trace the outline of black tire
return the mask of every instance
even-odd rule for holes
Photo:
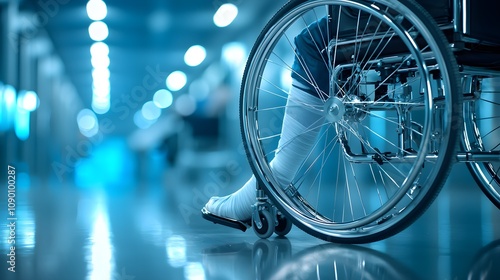
[[[253,173],[274,205],[297,226],[306,232],[324,240],[341,243],[365,243],[384,239],[401,231],[413,223],[431,204],[439,192],[455,160],[457,143],[462,124],[461,113],[461,94],[456,61],[443,34],[427,12],[412,0],[393,1],[389,0],[360,1],[342,0],[292,0],[279,10],[262,31],[251,51],[243,77],[240,98],[240,123],[244,146]],[[373,175],[373,181],[384,180],[381,189],[371,189],[369,184],[362,185],[355,177],[356,185],[352,192],[359,196],[359,204],[354,211],[351,203],[351,217],[337,217],[335,212],[329,216],[330,206],[337,207],[335,201],[321,205],[319,198],[343,199],[350,194],[349,183],[344,183],[344,195],[332,196],[333,188],[339,184],[330,179],[330,188],[317,189],[317,201],[308,197],[302,188],[293,182],[290,186],[280,186],[275,179],[269,164],[276,149],[276,142],[266,130],[276,133],[272,127],[279,127],[280,116],[269,114],[270,118],[266,118],[267,112],[284,106],[266,107],[263,103],[275,97],[286,99],[286,91],[279,87],[270,75],[275,68],[290,68],[292,64],[276,53],[281,52],[281,40],[291,45],[292,39],[286,32],[293,32],[292,25],[304,21],[304,26],[321,18],[316,15],[331,5],[346,6],[346,11],[355,15],[357,9],[381,22],[389,18],[388,29],[402,39],[396,51],[381,54],[388,56],[399,55],[401,66],[411,58],[416,66],[404,66],[410,71],[415,71],[417,76],[412,82],[424,81],[423,101],[414,103],[424,108],[420,122],[414,120],[406,126],[412,140],[418,142],[407,150],[399,149],[406,157],[399,163],[397,157],[370,145],[354,127],[338,129],[344,120],[334,120],[326,129],[334,128],[332,139],[336,139],[334,148],[338,149],[338,163],[339,171],[342,159],[344,167],[361,166],[368,170],[378,169],[381,179],[377,179],[378,174]],[[370,162],[366,164],[345,160],[345,154],[348,147],[344,143],[352,140],[346,134],[353,135],[362,156],[369,147]],[[320,173],[326,165],[325,175],[315,177],[326,180],[338,170],[322,162]],[[401,174],[382,173],[395,162],[406,168],[392,167]],[[429,84],[438,80],[442,82],[443,95]],[[375,106],[385,101],[375,95],[369,106]],[[369,98],[350,101],[349,106],[356,108],[354,102],[362,103]],[[407,47],[410,55],[400,54],[401,47]],[[343,201],[342,211],[347,212],[350,204]],[[418,39],[410,38],[407,34],[418,33]],[[327,140],[317,141],[322,145],[331,144]],[[429,52],[435,55],[429,59],[423,55]],[[370,129],[371,124],[363,124],[359,127]],[[388,77],[392,77],[400,68],[390,73]],[[346,171],[345,181],[351,180]],[[436,66],[430,72],[430,63]],[[269,147],[265,146],[266,141],[272,142]],[[414,99],[418,98],[418,92],[414,92]],[[393,102],[393,107],[403,106]],[[384,141],[390,137],[380,136]],[[359,117],[358,123],[365,122]],[[291,47],[291,57],[295,55]],[[404,82],[406,87],[411,82]],[[312,17],[312,21],[305,24]]]
[[[263,239],[267,239],[268,238],[273,234],[274,230],[274,219],[270,212],[266,210],[263,210],[259,211],[259,216],[263,225],[260,227],[258,227],[255,221],[252,221],[252,224],[255,234],[259,237]]]
[[[462,146],[464,151],[469,152],[475,152],[500,153],[500,101],[498,89],[491,85],[485,85],[487,80],[491,83],[492,79],[487,79],[482,79],[481,90],[475,90],[480,96],[473,101],[464,103],[464,132],[462,140]],[[466,162],[467,166],[473,178],[483,192],[494,205],[500,209],[500,161],[494,161],[492,162]]]
[[[277,235],[282,237],[285,236],[291,231],[292,227],[292,222],[285,216],[281,214],[278,214],[277,219],[278,222],[276,226],[275,227],[274,231]]]
[[[491,202],[500,210],[500,180],[498,170],[493,169],[491,163],[486,163],[466,162],[467,166],[473,178],[482,191]]]

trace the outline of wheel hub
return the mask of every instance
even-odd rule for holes
[[[364,120],[366,116],[366,106],[361,101],[366,99],[364,99],[354,95],[350,95],[349,97],[345,97],[342,99],[335,97],[329,99],[325,102],[324,109],[325,114],[328,121],[333,123],[337,123],[343,120],[351,123],[354,122],[360,122]]]
[[[326,112],[326,119],[331,122],[333,123],[335,122],[339,122],[343,118],[346,111],[345,105],[343,104],[342,100],[337,97],[335,97],[328,99],[325,103],[325,107],[324,111]]]

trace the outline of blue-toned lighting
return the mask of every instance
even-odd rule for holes
[[[109,72],[110,61],[109,54],[110,50],[108,45],[102,41],[108,37],[109,33],[108,26],[102,20],[107,16],[107,5],[101,0],[90,0],[87,4],[87,12],[90,19],[94,20],[89,27],[89,34],[92,40],[97,41],[90,46],[91,62],[93,68],[92,73],[93,82],[92,87],[92,108],[95,113],[99,114],[103,114],[108,112],[110,108],[110,70]]]
[[[88,131],[94,129],[97,125],[97,119],[95,115],[91,110],[87,109],[82,109],[79,113],[77,117],[78,125],[81,130]]]
[[[193,97],[194,99],[198,101],[202,101],[206,99],[209,95],[210,91],[210,84],[203,79],[199,79],[192,82],[189,87],[189,95]]]
[[[109,68],[95,68],[92,73],[93,77],[92,98],[92,108],[96,114],[104,114],[108,112],[110,108],[110,95],[111,87],[109,77]]]
[[[82,134],[83,135],[87,137],[91,137],[97,134],[99,127],[97,118],[93,111],[88,109],[83,109],[78,113],[77,117],[77,121],[79,129]]]
[[[110,87],[109,80],[94,80],[93,87],[93,94],[97,96],[102,96],[100,97],[109,96],[110,94]]]
[[[132,185],[128,182],[133,181],[134,160],[132,160],[133,156],[129,150],[126,137],[115,137],[110,135],[100,140],[98,144],[91,142],[84,142],[92,145],[80,151],[82,157],[76,162],[74,170],[74,180],[77,187],[98,190],[116,190],[125,188]],[[104,220],[107,224],[106,217],[108,212],[106,209],[107,204],[105,196],[101,195],[97,195],[90,201],[81,201],[78,208],[79,212],[79,217],[88,222],[92,221],[97,221],[97,214],[103,210]],[[112,262],[102,263],[98,261],[109,253],[103,252],[103,256],[96,256],[98,259],[96,264],[92,264],[90,258],[94,254],[90,252],[82,252],[86,255],[87,273],[86,280],[94,279],[103,280],[117,279],[114,272],[121,272],[121,267],[116,270],[112,268],[112,273],[106,277],[103,275],[96,275],[95,279],[90,277],[92,270],[96,270],[94,274],[102,274],[100,268],[107,265],[113,266]],[[104,243],[100,244],[99,239],[108,234],[100,230],[93,229],[94,232],[101,232],[101,237],[98,237],[93,234],[87,236],[86,241],[83,247],[94,250],[107,250]],[[87,226],[91,225],[87,222]],[[105,247],[97,248],[101,246]]]
[[[161,114],[161,110],[151,101],[149,101],[145,103],[142,108],[142,113],[143,117],[147,120],[155,120],[159,118]]]
[[[97,88],[93,90],[93,102],[96,103],[101,104],[105,104],[109,103],[110,99],[110,93],[109,88]],[[102,107],[104,106],[99,106]]]
[[[109,78],[101,77],[103,78],[98,78],[93,80],[93,91],[96,92],[97,90],[98,94],[96,94],[102,96],[105,95],[109,95],[110,91],[110,83]]]
[[[184,56],[184,60],[187,65],[192,67],[200,65],[205,59],[206,57],[206,49],[202,46],[198,45],[194,45],[187,50]]]
[[[91,56],[94,57],[107,57],[109,54],[109,47],[106,43],[99,41],[100,42],[95,42],[91,45],[90,50]]]
[[[193,114],[196,111],[197,107],[196,102],[193,97],[192,97],[188,94],[183,94],[176,99],[175,105],[175,109],[179,115],[184,116],[189,116]]]
[[[92,108],[95,113],[99,114],[103,114],[107,113],[110,109],[110,97],[109,95],[105,96],[99,96],[95,94],[93,94],[92,101]]]
[[[89,273],[87,279],[92,280],[108,280],[113,279],[114,263],[115,265],[113,247],[111,243],[111,236],[109,218],[106,210],[102,203],[98,203],[97,209],[93,219],[93,228],[89,240],[90,240],[89,269]]]
[[[169,90],[173,91],[177,91],[181,89],[186,85],[187,81],[187,77],[185,73],[181,71],[174,71],[167,77],[166,84]]]
[[[167,258],[170,265],[174,267],[182,267],[186,264],[187,260],[186,255],[186,242],[185,238],[179,235],[175,235],[168,238],[166,244]]]
[[[10,85],[6,85],[2,86],[0,83],[0,131],[5,131],[9,129],[12,125],[15,118],[16,110],[16,91],[14,87]]]
[[[188,262],[184,267],[184,279],[189,280],[193,280],[197,279],[204,280],[205,278],[205,271],[202,264],[198,262]]]
[[[138,127],[142,129],[146,129],[148,128],[157,121],[157,119],[153,120],[149,120],[145,119],[142,113],[142,110],[138,110],[134,115],[134,122],[136,125]]]
[[[20,140],[24,141],[28,139],[30,134],[30,112],[25,110],[21,108],[17,108],[16,112],[15,123],[15,131],[16,135]]]
[[[107,104],[110,100],[110,88],[108,87],[98,87],[93,89],[93,101],[101,104]]]
[[[14,106],[16,103],[16,91],[14,87],[10,85],[5,85],[4,88],[4,100],[9,108],[14,108]]]
[[[153,101],[156,106],[161,109],[163,109],[167,108],[171,106],[173,102],[173,97],[171,92],[165,89],[160,89],[155,93],[153,97]]]
[[[108,27],[105,22],[99,21],[95,21],[90,24],[89,29],[89,34],[91,39],[95,41],[102,41],[106,39],[108,37],[109,33]]]
[[[246,48],[244,44],[239,42],[232,42],[225,44],[222,48],[222,58],[224,62],[233,67],[238,67],[242,65],[244,65],[246,58]]]
[[[110,72],[108,68],[94,68],[92,71],[92,76],[93,80],[107,80],[109,81],[110,76]]]
[[[107,16],[107,8],[106,3],[100,0],[91,0],[87,3],[86,8],[89,19],[97,21],[102,20]]]
[[[226,4],[221,5],[214,15],[213,20],[214,24],[218,27],[225,27],[231,24],[237,16],[238,14],[238,9],[235,5],[230,3],[226,3]]]
[[[108,56],[104,56],[102,57],[92,57],[91,59],[91,63],[92,65],[95,69],[100,68],[108,68],[110,64],[110,60]]]
[[[103,104],[93,103],[92,106],[92,110],[97,114],[101,114],[99,115],[106,114],[110,109],[110,104],[108,103]]]
[[[19,109],[23,109],[30,112],[34,111],[38,108],[39,104],[39,100],[37,94],[33,91],[24,91],[19,94],[17,102],[17,105]]]
[[[104,94],[100,95],[99,95],[94,92],[93,95],[93,102],[99,105],[103,106],[107,106],[108,103],[109,105],[110,99],[110,98],[109,94],[105,95]]]
[[[283,68],[283,69],[281,72],[280,80],[281,86],[284,90],[288,91],[289,90],[292,83],[291,70],[287,69],[288,68]]]

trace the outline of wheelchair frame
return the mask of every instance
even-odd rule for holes
[[[392,1],[388,0],[291,0],[275,15],[264,29],[252,49],[243,78],[240,102],[240,118],[243,141],[251,167],[259,183],[252,222],[256,234],[263,239],[274,233],[287,235],[292,223],[314,236],[329,241],[345,243],[366,243],[386,238],[399,232],[411,224],[427,209],[439,192],[453,163],[465,161],[479,186],[493,203],[500,208],[499,143],[492,143],[490,135],[497,136],[496,115],[487,115],[479,108],[483,105],[500,106],[500,100],[481,98],[500,96],[500,89],[484,91],[483,80],[500,77],[500,39],[473,26],[469,1],[454,0],[451,18],[437,22],[423,7],[411,0]],[[273,157],[286,146],[277,139],[281,132],[280,123],[286,107],[286,89],[274,81],[277,71],[295,72],[289,60],[296,58],[308,77],[301,77],[315,89],[324,106],[316,109],[325,114],[317,140],[295,176],[288,185],[280,185],[270,166]],[[329,93],[323,92],[317,86],[311,73],[307,71],[309,61],[302,59],[292,44],[291,34],[296,34],[300,25],[312,39],[314,30],[328,39],[311,44],[318,52],[318,60],[323,59],[330,77]],[[341,33],[345,22],[355,22],[355,33]],[[323,10],[328,18],[327,27],[320,27],[318,22]],[[490,65],[491,56],[498,60],[496,64]],[[306,128],[305,133],[312,133],[313,129]],[[474,61],[481,56],[480,63]]]

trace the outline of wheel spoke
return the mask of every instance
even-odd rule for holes
[[[455,62],[446,42],[434,35],[442,32],[426,19],[422,19],[414,3],[404,0],[399,4],[389,0],[356,1],[352,0],[309,0],[305,1],[290,1],[264,29],[251,53],[245,71],[240,105],[245,145],[252,169],[269,198],[300,227],[315,235],[330,240],[372,241],[400,230],[398,222],[414,219],[420,207],[412,207],[420,203],[428,205],[442,184],[444,174],[450,166],[451,156],[444,153],[459,133],[446,122],[458,116],[460,100],[456,98],[458,80]],[[293,102],[295,90],[302,91],[319,98],[318,103]],[[292,128],[293,134],[283,126],[288,117],[303,125]],[[438,69],[444,81],[440,85],[427,69]],[[278,164],[284,158],[291,162],[287,174],[282,174],[286,168]],[[292,91],[282,75],[292,75]],[[438,109],[429,106],[439,96]],[[432,132],[443,132],[441,137],[432,138]],[[432,59],[432,68],[428,68],[426,59]],[[494,121],[478,118],[478,122]],[[440,160],[428,160],[429,155]],[[437,89],[442,90],[447,95],[440,94]],[[497,133],[490,132],[489,139]],[[316,115],[300,115],[309,112]],[[437,116],[446,112],[445,117]]]

